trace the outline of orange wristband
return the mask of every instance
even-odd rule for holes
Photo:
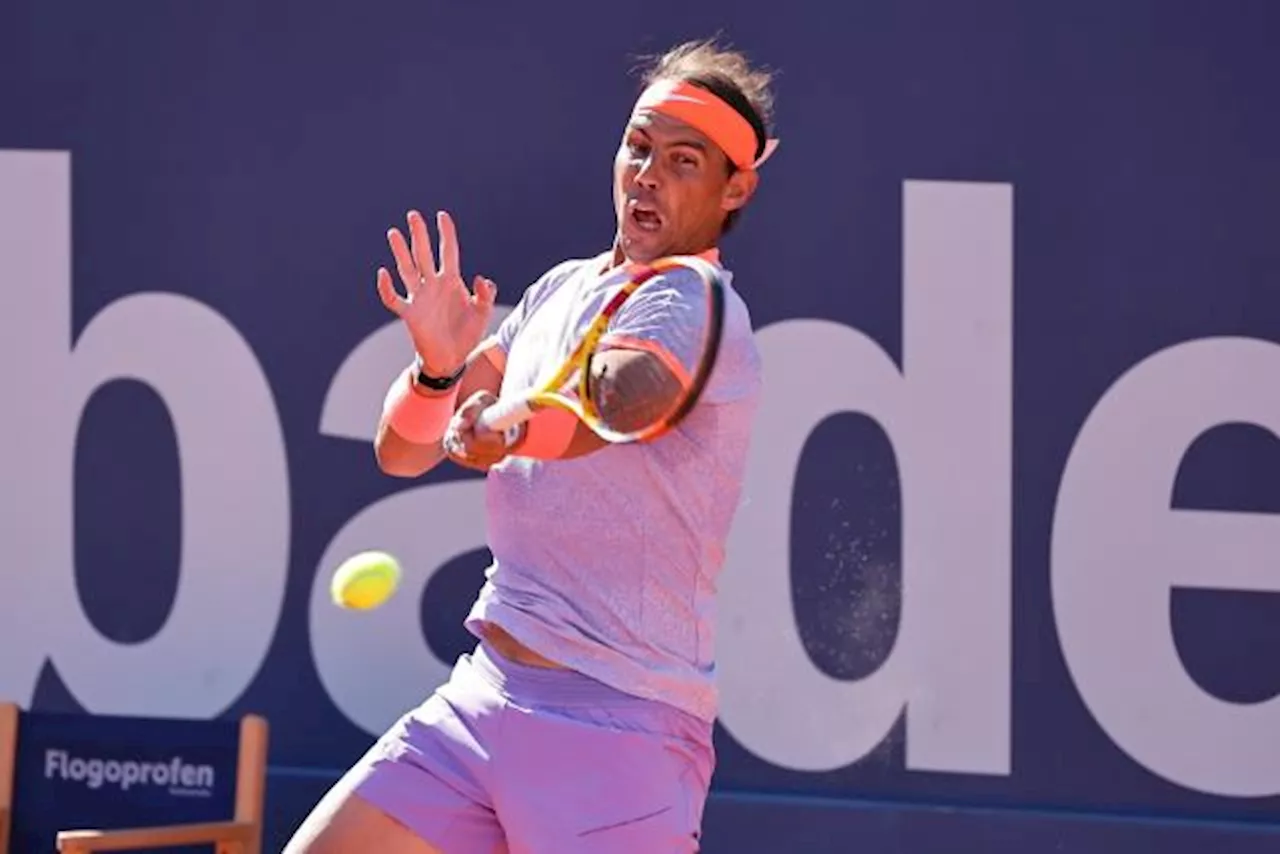
[[[398,435],[411,444],[429,445],[441,440],[454,413],[458,392],[458,385],[454,385],[448,394],[427,396],[419,393],[413,389],[414,367],[405,369],[392,384],[384,400],[383,417],[389,427]]]
[[[512,455],[547,460],[558,459],[569,449],[579,424],[578,418],[570,412],[555,408],[547,408],[540,410],[525,422],[523,438],[519,440],[511,450]]]

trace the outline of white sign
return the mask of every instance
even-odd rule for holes
[[[1006,775],[1012,767],[1013,188],[1006,184],[908,180],[904,185],[903,365],[900,369],[868,336],[842,323],[792,319],[759,330],[768,383],[748,473],[748,501],[737,518],[722,586],[720,654],[723,724],[750,751],[779,767],[822,772],[866,757],[905,713],[908,769]],[[8,402],[0,415],[0,540],[7,548],[0,584],[0,695],[26,702],[48,660],[80,703],[92,712],[208,717],[220,714],[244,692],[264,661],[280,616],[289,557],[289,476],[276,401],[252,349],[235,327],[212,308],[149,283],[102,309],[75,342],[71,340],[70,156],[61,152],[0,152],[0,357]],[[1249,422],[1280,433],[1280,347],[1254,339],[1220,338],[1186,342],[1150,356],[1108,388],[1080,431],[1061,479],[1051,544],[1053,609],[1066,662],[1088,708],[1117,746],[1152,772],[1190,789],[1242,797],[1280,794],[1280,698],[1250,705],[1220,701],[1195,684],[1177,658],[1167,604],[1173,585],[1237,590],[1280,591],[1280,519],[1263,514],[1170,510],[1171,484],[1188,445],[1203,431],[1224,422]],[[451,663],[434,659],[421,634],[417,605],[428,578],[452,557],[484,546],[482,486],[472,480],[413,486],[362,509],[335,534],[316,570],[308,623],[315,666],[336,707],[371,734],[380,731],[447,677]],[[790,604],[788,555],[791,490],[802,445],[818,421],[838,412],[861,412],[879,421],[894,446],[902,485],[903,611],[897,643],[879,670],[856,682],[831,678],[816,668],[803,650]],[[162,630],[142,643],[123,645],[101,636],[81,612],[73,565],[73,461],[79,417],[92,391],[115,377],[144,381],[163,399],[175,424],[181,464],[183,545],[176,603]],[[402,333],[391,322],[353,350],[331,382],[318,430],[368,443],[386,382],[408,358]],[[327,601],[327,576],[340,557],[371,546],[399,553],[407,563],[406,590],[374,614],[338,611]],[[817,365],[838,366],[820,383],[797,382]],[[431,539],[415,536],[417,520],[433,519]]]

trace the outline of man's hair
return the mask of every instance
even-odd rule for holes
[[[757,145],[756,156],[760,156],[773,129],[774,97],[771,88],[773,72],[763,68],[753,67],[743,52],[721,44],[714,38],[685,42],[656,57],[650,57],[642,68],[642,80],[645,87],[659,81],[674,80],[694,84],[709,91],[727,103],[746,119],[755,131]],[[722,233],[727,233],[741,212],[741,208],[727,214]],[[730,175],[738,169],[732,162],[728,162]]]

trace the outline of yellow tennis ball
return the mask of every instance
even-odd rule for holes
[[[366,551],[351,556],[338,567],[333,576],[331,584],[331,594],[334,602],[340,607],[363,610],[377,607],[385,602],[397,588],[401,573],[398,561],[388,553],[380,551]]]

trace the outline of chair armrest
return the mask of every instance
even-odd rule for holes
[[[66,830],[57,834],[57,849],[64,854],[87,854],[91,852],[102,852],[224,842],[249,843],[258,830],[255,826],[244,822],[218,822],[212,823],[193,824],[111,830]]]

